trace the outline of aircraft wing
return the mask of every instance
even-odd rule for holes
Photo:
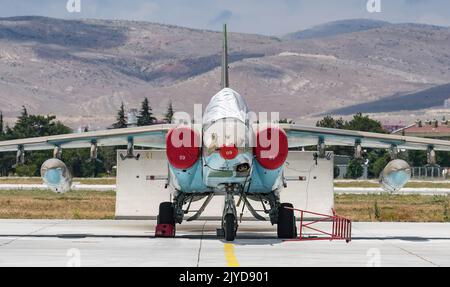
[[[388,149],[394,146],[399,149],[412,150],[425,150],[432,148],[437,151],[450,151],[450,141],[414,137],[410,137],[387,134],[383,134],[355,131],[347,130],[313,127],[290,124],[281,124],[280,126],[286,131],[290,148],[310,146],[314,146],[323,141],[328,146],[355,146],[357,143],[366,148],[377,148]]]
[[[71,134],[21,139],[5,141],[0,141],[0,152],[16,151],[22,146],[26,151],[47,150],[51,150],[57,147],[66,148],[89,148],[94,142],[98,147],[105,146],[118,146],[127,145],[131,139],[135,146],[157,148],[165,148],[165,137],[168,131],[176,125],[165,124],[163,125],[156,125],[140,127],[117,129]]]

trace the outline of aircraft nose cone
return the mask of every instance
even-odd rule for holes
[[[238,153],[238,150],[236,146],[234,145],[232,146],[223,146],[220,150],[220,154],[222,158],[227,160],[231,160],[237,157]]]

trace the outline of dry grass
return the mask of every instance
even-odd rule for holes
[[[335,195],[335,204],[337,213],[355,221],[361,221],[370,222],[374,221],[391,222],[449,222],[450,196],[436,196],[380,194],[378,195]]]
[[[0,191],[0,219],[113,219],[115,210],[115,192],[75,191],[65,194],[56,194],[49,191]],[[338,214],[349,218],[355,221],[381,221],[412,222],[450,222],[450,196],[395,195],[391,194],[383,194],[379,195],[335,195],[335,206]]]
[[[42,184],[42,179],[39,177],[0,177],[0,184]],[[98,185],[112,185],[116,184],[116,179],[114,178],[74,178],[73,181],[75,183],[87,184]]]
[[[42,179],[38,177],[0,177],[0,184],[42,184]],[[334,183],[335,188],[336,187],[344,188],[348,187],[371,188],[376,188],[380,185],[375,181],[354,181],[339,181]],[[450,181],[440,182],[424,181],[418,182],[410,182],[405,186],[408,188],[450,188]],[[116,178],[74,178],[73,181],[75,183],[87,184],[100,185],[112,185],[116,184]]]
[[[66,194],[56,194],[50,191],[0,191],[0,218],[5,219],[99,219],[113,219],[115,210],[115,192],[74,191]]]
[[[345,182],[339,181],[341,182],[335,182],[334,185],[335,187],[344,188],[356,187],[361,188],[377,188],[381,186],[376,182],[374,181],[343,181]],[[450,188],[450,182],[444,181],[446,182],[440,182],[424,181],[416,182],[412,181],[412,182],[407,183],[405,187],[408,188]]]

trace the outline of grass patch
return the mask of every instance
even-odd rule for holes
[[[336,182],[334,183],[334,187],[343,188],[349,188],[353,187],[362,188],[379,188],[380,186],[377,182],[373,181],[347,181],[343,182]],[[450,188],[450,182],[428,182],[424,181],[426,182],[411,182],[407,183],[405,187],[408,188]]]
[[[448,217],[450,200],[450,196],[405,195],[385,194],[379,194],[375,195],[335,195],[335,205],[337,213],[354,221],[375,222],[373,221],[390,222],[449,222]]]
[[[114,219],[116,194],[112,191],[105,192],[95,191],[74,191],[64,194],[56,194],[50,191],[41,191],[37,190],[25,191],[9,190],[11,191],[0,191],[0,219]],[[354,221],[377,222],[450,222],[450,196],[399,195],[395,194],[376,194],[371,195],[335,195],[335,206],[337,213]]]
[[[41,178],[39,177],[0,177],[0,184],[42,184],[43,182]],[[116,184],[116,179],[114,178],[74,178],[73,181],[75,183],[85,184],[98,185],[112,185]]]
[[[115,192],[79,191],[74,191],[64,194],[56,194],[50,191],[41,191],[37,190],[25,191],[0,191],[0,218],[3,219],[113,219],[115,211]]]

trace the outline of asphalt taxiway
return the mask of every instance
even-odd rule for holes
[[[216,229],[220,223],[213,221],[201,221],[179,225],[176,238],[153,238],[155,221],[116,221],[52,220],[0,220],[0,266],[186,266],[190,267],[199,266],[450,266],[450,224],[440,223],[353,223],[353,240],[349,243],[342,241],[318,241],[296,242],[283,241],[276,238],[276,229],[266,222],[243,222],[240,227],[237,240],[230,243],[216,237]]]

